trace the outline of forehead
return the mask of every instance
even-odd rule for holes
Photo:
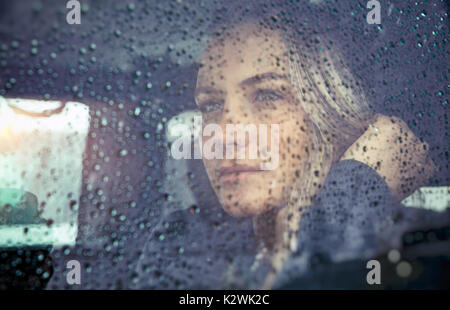
[[[199,71],[197,84],[202,86],[225,87],[231,83],[237,83],[251,77],[269,72],[281,74],[288,74],[287,61],[287,48],[280,34],[274,31],[265,30],[260,27],[251,25],[248,25],[233,29],[220,37],[212,39],[202,56],[201,61],[202,66]]]

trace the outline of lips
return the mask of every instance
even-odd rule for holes
[[[261,172],[263,171],[258,168],[252,167],[251,166],[239,165],[232,165],[234,166],[222,167],[218,170],[219,180],[225,183],[232,182],[237,182],[242,180],[248,176],[257,173]]]

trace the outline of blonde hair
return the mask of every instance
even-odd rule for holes
[[[339,51],[330,41],[326,44],[326,36],[315,35],[310,41],[302,44],[301,53],[293,41],[287,41],[287,46],[289,50],[289,66],[292,84],[302,107],[309,117],[311,130],[309,157],[304,166],[302,176],[294,186],[287,205],[276,213],[274,237],[275,237],[274,252],[278,251],[271,260],[275,269],[279,270],[292,251],[296,250],[298,229],[303,211],[313,203],[324,182],[333,162],[339,160],[343,153],[367,128],[373,115],[361,86],[354,78]]]

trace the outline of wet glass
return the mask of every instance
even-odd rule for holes
[[[0,2],[0,289],[15,287],[55,289],[145,289],[374,288],[366,280],[368,262],[375,260],[392,269],[381,288],[448,288],[449,193],[448,146],[448,12],[445,1],[327,1],[323,0],[277,1],[191,1],[23,0]]]

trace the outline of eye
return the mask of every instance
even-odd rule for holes
[[[260,102],[275,101],[281,99],[283,99],[283,95],[276,91],[271,89],[260,89],[256,91],[253,97],[253,101],[256,102]]]
[[[223,109],[223,102],[221,101],[207,100],[200,103],[199,102],[200,111],[203,113],[210,113],[215,111],[219,111]]]

